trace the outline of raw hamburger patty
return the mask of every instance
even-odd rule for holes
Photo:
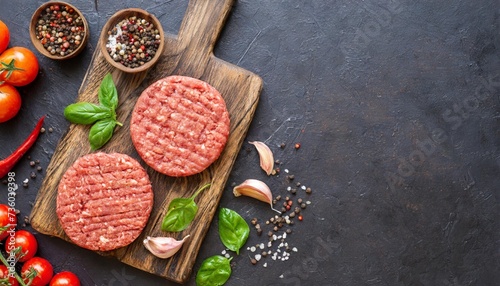
[[[226,143],[229,133],[230,123],[229,116],[224,99],[217,90],[204,81],[184,76],[170,76],[159,80],[145,89],[139,98],[133,111],[130,128],[133,143],[138,153],[146,163],[158,172],[174,177],[189,176],[203,171],[219,157]]]
[[[59,183],[57,198],[56,211],[64,231],[75,244],[91,250],[108,251],[128,245],[138,237],[146,224],[153,206],[153,194],[148,175],[139,163],[128,155],[116,153],[109,154],[103,153],[93,153],[79,158],[66,172]]]

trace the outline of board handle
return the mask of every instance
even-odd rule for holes
[[[184,17],[179,30],[178,37],[179,41],[185,48],[194,47],[201,54],[207,55],[213,53],[213,49],[227,18],[235,0],[190,0]]]

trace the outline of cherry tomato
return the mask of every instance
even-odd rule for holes
[[[12,275],[11,274],[6,266],[2,264],[0,264],[0,285],[7,285],[14,286],[18,286],[19,284],[15,277]],[[9,283],[11,284],[7,284],[7,280]]]
[[[50,282],[49,286],[81,286],[80,281],[78,277],[73,273],[69,271],[65,271],[58,273],[54,276]]]
[[[26,48],[22,47],[13,47],[4,51],[0,56],[0,81],[4,81],[14,86],[23,86],[32,82],[37,76],[39,69],[38,59],[33,52]]]
[[[0,20],[0,54],[4,51],[5,51],[9,43],[10,37],[10,33],[8,28],[6,24]]]
[[[8,230],[15,227],[17,223],[17,217],[14,208],[10,208],[9,206],[4,204],[0,204],[0,240],[4,240],[9,234]]]
[[[16,88],[8,84],[1,84],[0,87],[0,124],[13,118],[17,114],[21,107],[21,97],[19,93]]]
[[[53,276],[53,268],[49,261],[43,258],[39,257],[33,257],[24,263],[21,269],[21,276],[26,283],[28,283],[30,279],[33,279],[30,285],[33,286],[43,286],[49,284]],[[36,271],[36,275],[32,270],[34,269]]]
[[[14,235],[14,243],[11,243],[12,240],[10,238],[6,241],[5,246],[5,251],[10,255],[11,251],[15,251],[19,246],[20,248],[19,252],[16,253],[16,257],[18,257],[20,262],[24,262],[34,257],[37,251],[38,245],[36,238],[33,234],[25,230],[17,230]]]

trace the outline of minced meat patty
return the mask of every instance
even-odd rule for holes
[[[99,251],[108,251],[128,245],[139,236],[146,224],[153,206],[153,192],[149,178],[143,167],[134,159],[127,155],[116,153],[108,154],[100,152],[79,157],[63,176],[58,187],[56,211],[62,226],[67,236],[76,244],[87,249]]]
[[[203,171],[219,157],[226,143],[229,134],[230,124],[229,114],[224,100],[218,91],[206,82],[194,78],[182,76],[170,76],[159,80],[145,89],[139,98],[134,108],[130,126],[132,141],[138,153],[147,164],[160,173],[175,177],[189,176]]]

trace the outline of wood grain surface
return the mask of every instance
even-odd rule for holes
[[[180,28],[178,35],[166,35],[163,57],[151,70],[136,74],[125,74],[117,70],[105,61],[101,50],[96,50],[80,89],[77,101],[97,102],[97,92],[102,78],[110,71],[118,88],[120,102],[117,110],[118,120],[123,123],[123,127],[117,127],[112,140],[99,151],[126,153],[137,159],[146,169],[151,179],[155,196],[154,207],[148,223],[140,237],[129,246],[113,251],[100,254],[114,256],[119,260],[142,270],[162,276],[176,282],[183,283],[190,277],[197,254],[216,211],[228,177],[256,109],[263,83],[259,76],[217,58],[213,54],[213,48],[235,0],[191,0]],[[148,85],[159,79],[171,75],[185,75],[201,79],[213,85],[224,97],[230,114],[231,126],[228,142],[220,158],[201,174],[183,178],[172,178],[156,172],[142,161],[136,152],[131,141],[129,129],[131,113],[137,98]],[[60,179],[69,166],[79,157],[92,152],[88,140],[89,127],[71,124],[60,141],[51,160],[31,214],[31,221],[33,228],[42,233],[58,237],[70,241],[62,229],[55,212],[57,189]],[[191,196],[198,187],[210,181],[211,187],[200,194],[196,200],[199,210],[194,222],[182,233],[166,233],[159,230],[169,202],[174,198]],[[190,237],[178,253],[170,259],[159,259],[150,254],[141,244],[145,236],[169,236],[180,238],[190,233]]]

